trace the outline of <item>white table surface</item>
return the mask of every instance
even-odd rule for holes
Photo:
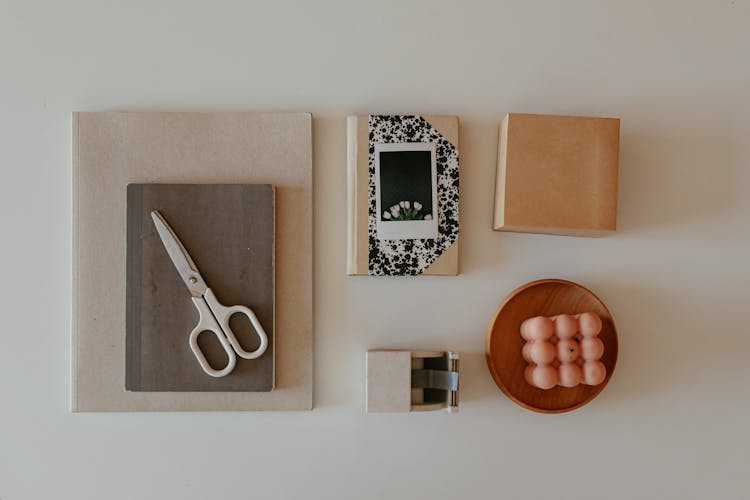
[[[0,301],[4,324],[0,354],[0,499],[328,498],[747,498],[750,481],[750,333],[748,329],[750,141],[750,6],[747,1],[493,2],[488,1],[358,2],[339,0],[256,2],[168,2],[20,1],[0,1],[0,218],[3,271]],[[315,114],[315,411],[304,413],[69,414],[71,226],[70,115],[71,110],[147,110],[245,109],[310,111]],[[391,279],[345,277],[345,114],[370,112],[445,113],[462,117],[462,276],[455,278]],[[600,240],[491,232],[496,126],[508,111],[613,116],[622,118],[618,233]],[[620,333],[620,358],[612,381],[595,401],[578,411],[552,417],[523,410],[501,395],[486,369],[483,351],[486,325],[501,297],[522,282],[545,277],[569,278],[593,289],[610,306]],[[441,348],[462,351],[462,400],[459,414],[370,415],[364,414],[364,352],[374,347]]]

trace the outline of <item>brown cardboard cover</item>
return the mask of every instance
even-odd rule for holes
[[[268,184],[129,184],[127,191],[127,286],[126,339],[126,389],[133,391],[271,391],[274,383],[274,188]],[[263,327],[268,339],[268,347],[257,359],[247,360],[237,356],[235,370],[223,377],[211,377],[203,371],[189,346],[189,334],[198,323],[199,314],[185,285],[172,263],[152,221],[152,210],[160,212],[187,250],[207,284],[223,305],[244,305],[249,306]],[[226,366],[227,356],[220,344],[211,334],[200,334],[199,344],[211,366],[218,369]],[[240,322],[236,315],[230,326],[245,350],[252,351],[258,347],[259,339],[246,320]]]

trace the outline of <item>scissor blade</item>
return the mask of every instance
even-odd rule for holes
[[[205,293],[207,287],[194,262],[172,229],[160,213],[159,211],[153,210],[151,214],[156,229],[169,256],[183,281],[193,296],[199,297]]]

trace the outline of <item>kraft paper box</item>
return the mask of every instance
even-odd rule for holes
[[[616,230],[618,161],[620,119],[510,113],[503,120],[500,132],[493,230],[584,236],[595,236],[609,233]]]

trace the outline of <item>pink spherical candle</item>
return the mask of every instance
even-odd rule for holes
[[[534,385],[533,372],[533,371],[536,366],[537,365],[530,364],[528,365],[527,365],[524,371],[524,377],[527,383],[533,386]]]
[[[575,361],[579,357],[580,353],[580,348],[579,343],[572,339],[567,339],[565,340],[561,340],[557,345],[557,355],[559,360],[563,363],[570,363]]]
[[[575,387],[582,381],[583,377],[581,368],[575,363],[564,363],[560,366],[559,371],[560,384],[564,387]]]
[[[552,321],[548,317],[537,316],[539,317],[530,318],[524,321],[521,325],[521,335],[526,340],[547,340],[555,333],[555,327]]]
[[[530,350],[533,343],[529,342],[525,342],[522,348],[522,356],[524,360],[530,363],[531,361]]]
[[[602,326],[602,322],[600,318],[596,313],[587,312],[579,315],[578,321],[581,334],[585,337],[595,337],[601,332]]]
[[[569,388],[575,387],[580,384],[600,385],[606,377],[606,368],[600,360],[604,353],[605,345],[598,336],[602,328],[602,321],[596,313],[586,312],[575,315],[562,314],[552,317],[537,316],[526,320],[521,324],[520,332],[525,342],[522,348],[522,357],[528,364],[524,372],[524,377],[529,384],[541,389],[551,389],[557,385]]]
[[[530,347],[528,352],[530,361],[538,365],[544,365],[549,364],[554,360],[557,353],[555,348],[551,343],[544,341],[536,341],[527,343]]]
[[[579,326],[578,324],[578,320],[572,316],[565,314],[561,314],[554,320],[556,333],[559,339],[570,339],[574,337],[578,331]]]
[[[604,350],[604,343],[597,337],[584,337],[580,343],[581,351],[581,355],[584,360],[599,360],[603,354]]]
[[[583,380],[585,384],[595,386],[603,382],[606,376],[606,367],[599,361],[586,361],[583,366]]]
[[[558,384],[559,378],[558,371],[550,365],[541,365],[539,366],[534,366],[530,372],[531,384],[541,389],[550,389],[554,387]]]

